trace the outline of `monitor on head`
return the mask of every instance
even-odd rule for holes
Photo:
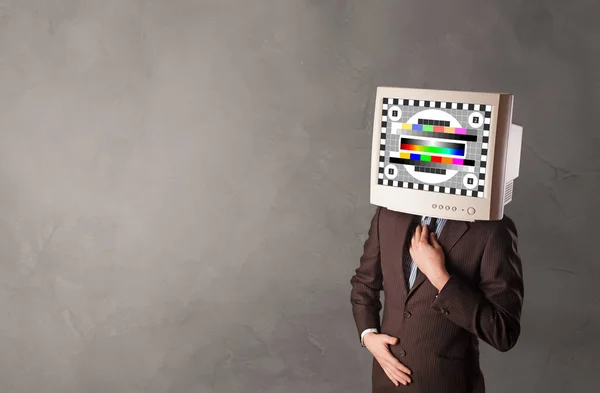
[[[512,200],[513,181],[518,177],[522,135],[522,127],[512,123],[513,95],[500,93],[484,93],[386,87],[378,87],[374,118],[370,198],[372,204],[401,212],[465,221],[486,220],[498,220],[503,217],[505,205]]]

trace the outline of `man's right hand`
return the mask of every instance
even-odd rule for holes
[[[365,335],[363,339],[364,344],[381,366],[388,377],[397,387],[399,383],[406,385],[411,382],[410,376],[411,372],[408,368],[395,358],[388,346],[391,345],[396,345],[398,342],[398,338],[385,334],[370,332]]]

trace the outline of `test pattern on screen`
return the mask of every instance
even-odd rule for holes
[[[383,98],[378,184],[383,185],[482,198],[484,197],[488,146],[492,109],[490,105],[460,102],[427,101],[396,97],[397,98]]]

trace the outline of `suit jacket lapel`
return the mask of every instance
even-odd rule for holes
[[[457,242],[463,235],[469,227],[468,223],[464,221],[460,221],[448,220],[445,224],[438,240],[445,254],[447,255]],[[419,268],[414,284],[408,294],[409,297],[425,280],[426,278]]]
[[[450,252],[457,242],[469,228],[469,224],[464,221],[460,221],[448,220],[445,224],[441,234],[438,240],[443,249],[446,254]]]

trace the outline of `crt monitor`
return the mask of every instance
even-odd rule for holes
[[[486,220],[498,220],[503,217],[505,205],[512,200],[513,182],[518,177],[522,135],[522,127],[512,123],[513,95],[502,93],[488,93],[391,87],[378,87],[376,97],[373,132],[370,196],[372,204],[407,213],[465,221]]]

